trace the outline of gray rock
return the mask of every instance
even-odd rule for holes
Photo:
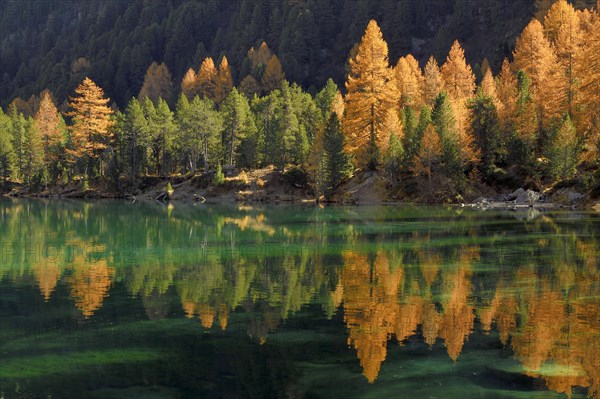
[[[512,201],[516,200],[519,196],[524,194],[525,192],[526,191],[522,188],[518,188],[515,192],[506,195],[506,200],[508,201]]]
[[[540,198],[541,197],[540,193],[536,192],[532,190],[528,190],[521,193],[516,197],[515,202],[518,204],[531,204],[537,202]]]
[[[583,195],[577,192],[571,191],[570,190],[567,194],[567,199],[570,205],[571,204],[581,201],[583,199]]]

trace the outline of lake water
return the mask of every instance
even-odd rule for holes
[[[0,393],[2,398],[572,398],[600,398],[600,214],[588,212],[485,212],[468,209],[411,207],[249,207],[145,203],[0,200]]]

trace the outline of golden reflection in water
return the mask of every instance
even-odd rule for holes
[[[600,398],[600,320],[598,243],[593,240],[586,241],[571,235],[538,240],[541,250],[564,246],[564,257],[548,258],[548,264],[536,264],[526,258],[516,260],[517,264],[504,263],[495,268],[488,287],[477,285],[478,262],[482,261],[482,250],[476,244],[451,250],[431,249],[426,237],[417,237],[426,244],[407,250],[371,248],[367,251],[353,248],[359,233],[348,234],[348,243],[341,252],[340,268],[332,267],[320,256],[306,251],[271,259],[265,257],[247,258],[238,253],[224,259],[218,254],[210,254],[197,263],[178,261],[179,254],[167,250],[163,255],[141,257],[132,265],[120,265],[97,235],[85,240],[67,228],[68,246],[77,249],[71,254],[59,251],[35,257],[25,254],[12,263],[21,265],[18,270],[2,269],[2,274],[12,279],[33,278],[44,301],[48,301],[59,282],[66,283],[75,306],[85,318],[92,317],[102,305],[114,280],[124,281],[130,294],[142,296],[149,317],[166,317],[161,300],[173,286],[186,316],[197,319],[201,328],[227,330],[231,313],[241,307],[251,315],[246,332],[261,343],[288,317],[312,301],[319,301],[329,316],[342,309],[348,333],[348,345],[354,349],[367,382],[375,382],[387,355],[387,342],[393,339],[401,345],[408,339],[422,339],[430,346],[440,343],[445,346],[449,360],[458,361],[477,319],[484,333],[497,334],[502,345],[512,350],[526,375],[544,380],[549,389],[570,396],[576,386],[587,387],[589,397]],[[222,223],[242,231],[250,230],[271,236],[277,232],[263,214],[251,217],[222,218]],[[15,227],[14,234],[44,243],[45,235],[34,233],[33,225],[31,234],[24,234]],[[85,214],[77,213],[69,223],[86,220]],[[301,233],[294,233],[297,240],[303,239]]]

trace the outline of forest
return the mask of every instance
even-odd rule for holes
[[[472,195],[485,186],[500,189],[528,186],[539,190],[559,183],[576,185],[579,190],[598,194],[600,137],[600,17],[597,6],[581,2],[553,1],[517,2],[512,16],[503,15],[510,9],[488,1],[475,8],[467,1],[456,0],[452,7],[439,5],[430,15],[412,2],[349,2],[296,0],[273,7],[270,1],[224,3],[217,1],[198,3],[170,1],[166,10],[152,2],[115,3],[101,8],[95,24],[84,29],[89,6],[74,2],[78,30],[62,31],[59,13],[42,16],[43,2],[27,2],[32,19],[46,18],[47,27],[34,43],[25,43],[41,25],[23,23],[18,2],[4,3],[2,18],[18,15],[2,27],[2,38],[2,102],[6,105],[0,113],[0,174],[5,192],[19,184],[37,193],[78,180],[84,188],[101,180],[110,181],[116,191],[131,190],[143,176],[159,176],[168,181],[170,176],[210,173],[216,186],[223,183],[223,168],[254,169],[270,165],[305,182],[315,196],[331,197],[341,183],[364,171],[376,171],[390,191],[427,200]],[[180,18],[194,18],[192,10],[205,12],[199,19],[215,21],[214,15],[230,15],[220,28],[209,24],[181,23]],[[67,50],[69,43],[87,44],[88,49],[73,49],[60,63],[51,42],[58,38]],[[127,43],[137,37],[140,43],[155,43],[152,49],[110,47],[111,40]],[[503,20],[481,36],[476,30],[488,18]],[[185,31],[165,42],[164,31],[173,24]],[[14,53],[18,43],[31,58],[27,63]],[[462,43],[466,43],[471,54],[482,58],[469,64]],[[76,57],[65,72],[70,56],[94,53],[98,58]],[[310,13],[311,7],[318,7],[329,12]],[[131,36],[123,32],[137,26]],[[119,19],[112,18],[120,6]],[[469,25],[469,17],[480,22]]]

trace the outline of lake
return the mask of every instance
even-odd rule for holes
[[[600,398],[600,213],[559,211],[487,212],[462,208],[422,207],[317,207],[271,206],[259,207],[146,203],[13,200],[0,199],[0,392],[2,398],[524,398]]]

